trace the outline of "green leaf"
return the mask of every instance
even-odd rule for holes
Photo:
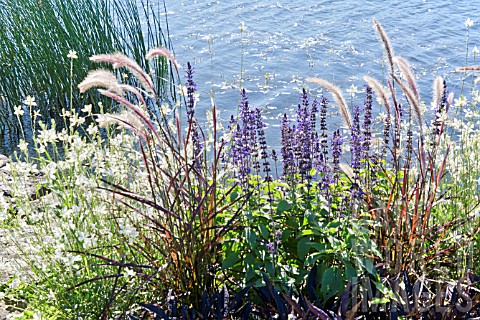
[[[323,253],[316,253],[308,255],[305,261],[305,265],[308,266],[313,266],[317,260],[321,259],[324,255]]]
[[[357,273],[355,268],[354,268],[352,264],[347,262],[345,265],[345,275],[347,280],[349,280],[355,277],[357,277]]]
[[[223,270],[231,268],[234,265],[239,261],[239,254],[234,252],[235,253],[230,253],[227,257],[222,263],[222,268]]]
[[[238,198],[239,194],[237,191],[234,191],[230,193],[230,201],[232,202],[236,200]]]
[[[257,245],[257,238],[255,232],[249,227],[248,226],[245,230],[245,235],[247,244],[249,245],[251,249],[255,249]]]
[[[297,252],[299,259],[303,261],[305,258],[305,257],[310,249],[311,245],[306,242],[310,241],[308,237],[304,237],[300,239],[297,244]]]
[[[268,274],[272,277],[276,276],[275,275],[275,269],[273,263],[271,261],[267,261],[265,264]]]
[[[335,267],[331,267],[324,272],[322,276],[321,291],[325,300],[328,300],[342,290],[343,286],[342,270]]]
[[[268,239],[270,237],[270,233],[265,224],[262,223],[258,225],[260,233],[263,239]]]
[[[292,204],[284,200],[280,200],[277,207],[277,213],[280,214],[290,210],[292,208]]]

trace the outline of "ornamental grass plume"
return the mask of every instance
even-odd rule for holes
[[[155,94],[155,90],[153,82],[150,76],[141,68],[137,62],[123,54],[119,53],[113,54],[107,54],[95,55],[90,58],[91,61],[99,63],[107,63],[111,64],[114,69],[117,69],[123,67],[127,68],[139,81],[143,88],[147,90],[151,94]]]
[[[103,87],[112,92],[118,95],[122,96],[126,95],[124,89],[118,82],[117,78],[111,71],[103,69],[98,69],[89,72],[86,77],[78,86],[81,93],[85,92],[91,88],[96,87]]]
[[[373,18],[374,23],[382,40],[384,47],[385,52],[389,63],[391,75],[392,74],[394,73],[394,63],[393,59],[394,55],[393,49],[390,43],[390,41],[386,33],[381,25],[376,19],[377,18]]]
[[[177,73],[179,73],[180,66],[176,60],[173,55],[168,49],[164,48],[156,48],[152,49],[147,53],[145,57],[147,60],[151,59],[155,57],[163,56],[167,58],[173,64],[175,68]]]
[[[394,63],[396,64],[404,78],[406,79],[409,86],[412,92],[416,99],[417,103],[419,103],[420,99],[420,97],[417,84],[410,65],[407,60],[406,60],[402,57],[398,56],[394,56]]]
[[[133,103],[129,96],[123,97],[108,90],[98,89],[99,93],[123,105],[127,110],[119,115],[105,115],[106,119],[132,131],[137,137],[136,147],[143,161],[144,179],[148,188],[139,192],[109,180],[107,175],[103,180],[104,185],[102,189],[112,193],[116,201],[128,211],[135,213],[143,218],[134,227],[139,231],[138,240],[129,244],[132,248],[132,254],[129,268],[135,270],[137,275],[145,280],[150,288],[154,288],[160,297],[170,291],[199,310],[203,293],[211,293],[215,290],[216,274],[222,259],[221,241],[234,225],[241,212],[242,203],[237,211],[229,208],[243,197],[229,197],[235,186],[217,191],[219,164],[224,148],[224,143],[218,143],[216,109],[213,105],[213,131],[214,151],[212,157],[204,157],[206,140],[195,118],[195,102],[193,98],[196,86],[192,79],[193,70],[188,63],[186,87],[190,89],[191,99],[184,100],[188,115],[187,131],[185,135],[180,124],[181,115],[175,114],[174,122],[164,126],[155,126],[143,109]],[[139,82],[153,95],[155,103],[160,100],[151,86],[149,76],[143,71],[138,69],[138,64],[125,56],[118,54],[93,56],[92,61],[111,63],[115,68],[126,67],[140,78]],[[250,108],[244,91],[243,103],[241,136],[238,141],[252,150],[256,148],[255,131],[261,126]],[[164,49],[151,51],[150,57],[161,53],[167,55]],[[118,261],[109,261],[112,265],[125,264]],[[152,274],[144,274],[151,268],[156,269]]]
[[[334,85],[326,80],[317,78],[307,78],[306,81],[318,84],[328,90],[333,96],[338,105],[339,110],[347,127],[351,129],[352,123],[352,118],[345,99],[340,88]]]

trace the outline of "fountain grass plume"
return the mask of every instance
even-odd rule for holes
[[[89,72],[87,76],[78,86],[81,93],[85,92],[89,89],[93,87],[103,87],[110,91],[123,97],[125,93],[124,90],[118,82],[117,78],[111,71],[103,69],[98,69]]]
[[[376,27],[378,31],[384,45],[385,52],[386,52],[390,67],[391,72],[393,75],[394,69],[394,63],[393,59],[394,55],[393,49],[390,43],[390,41],[388,37],[380,23],[375,19],[377,18],[373,18]]]
[[[333,96],[338,105],[341,114],[347,127],[351,129],[352,123],[352,118],[345,99],[342,94],[341,89],[337,86],[334,85],[326,80],[318,78],[307,78],[306,81],[318,84],[328,90]]]
[[[124,96],[126,91],[133,93],[139,100],[142,105],[146,107],[146,103],[142,95],[138,89],[132,86],[127,84],[123,84],[119,83],[115,74],[108,70],[102,69],[98,69],[89,72],[87,76],[78,86],[80,93],[84,93],[88,90],[94,87],[100,87],[105,88],[109,91],[120,96]]]
[[[112,54],[107,54],[95,55],[90,58],[91,61],[99,63],[107,63],[111,64],[114,69],[124,67],[134,74],[139,81],[142,86],[150,93],[155,94],[155,90],[153,82],[151,78],[140,66],[137,62],[132,59],[121,53],[116,53]]]
[[[177,74],[179,73],[180,66],[176,60],[173,55],[168,49],[164,48],[153,48],[155,49],[151,49],[146,55],[145,58],[148,60],[155,57],[162,56],[167,58],[173,65],[176,70]]]
[[[440,76],[435,79],[433,86],[433,95],[432,100],[436,110],[440,110],[440,105],[441,107],[443,97],[445,96],[445,90],[444,79]]]
[[[412,107],[414,112],[415,117],[419,126],[421,135],[423,132],[423,118],[419,100],[418,100],[416,96],[411,89],[406,86],[398,77],[392,74],[392,76],[396,83],[399,84],[402,90],[406,96]]]
[[[408,62],[408,61],[403,58],[399,56],[395,56],[394,58],[394,62],[397,66],[402,74],[405,78],[412,92],[415,96],[417,100],[417,102],[420,101],[420,97],[417,84],[416,83],[415,78],[411,69],[411,67]]]
[[[382,85],[375,79],[371,77],[367,76],[364,76],[364,79],[368,86],[369,86],[373,89],[375,93],[381,100],[383,104],[388,115],[391,116],[391,108],[389,100],[386,92]]]

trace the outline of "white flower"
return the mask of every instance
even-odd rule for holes
[[[22,116],[24,114],[24,110],[23,110],[22,106],[15,106],[14,109],[14,114],[17,116]]]
[[[246,27],[244,22],[242,20],[240,23],[240,27],[239,28],[241,32],[242,30],[242,32],[246,30]]]
[[[130,226],[128,223],[124,223],[126,224],[120,226],[120,230],[119,233],[122,234],[127,237],[129,242],[131,243],[137,238],[139,234],[135,227]]]
[[[91,123],[89,127],[87,129],[88,134],[92,136],[98,133],[98,128],[95,124]]]
[[[460,99],[454,99],[454,106],[457,107],[463,107],[467,105],[467,100],[465,96],[462,95],[458,98]]]
[[[36,102],[35,101],[35,97],[32,97],[28,95],[24,101],[23,102],[25,105],[30,106],[37,106]]]
[[[202,37],[202,40],[207,40],[205,41],[210,42],[212,38],[212,35],[210,34],[208,35],[206,35]]]
[[[473,19],[472,21],[469,17],[468,19],[466,19],[464,23],[466,25],[464,26],[468,28],[472,26],[473,26]]]
[[[69,53],[67,54],[67,58],[75,59],[79,59],[78,58],[77,52],[73,50],[69,50]]]
[[[92,112],[92,105],[90,104],[86,104],[83,109],[80,110],[82,111],[89,114]]]
[[[478,55],[480,52],[480,50],[476,47],[478,46],[474,46],[473,51],[472,49],[472,53],[475,55]]]
[[[44,145],[40,145],[37,149],[38,154],[43,154],[47,151],[46,150]]]
[[[133,270],[129,268],[125,268],[125,272],[128,276],[132,277],[136,276],[136,272]]]
[[[28,143],[27,143],[22,139],[21,139],[18,145],[18,147],[22,152],[26,152],[28,149]]]
[[[358,90],[358,87],[353,84],[347,89],[346,88],[346,92],[349,93],[352,98],[356,96],[355,95],[356,93],[360,93],[361,91]]]
[[[13,279],[11,283],[10,282],[9,287],[13,289],[13,288],[17,288],[21,283],[19,279],[18,278],[14,278],[16,279]]]
[[[1,211],[0,214],[0,221],[6,220],[7,216],[7,212],[5,211]]]

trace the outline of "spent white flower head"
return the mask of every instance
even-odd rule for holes
[[[69,53],[67,54],[67,58],[74,59],[78,59],[78,57],[77,52],[73,50],[69,50]]]
[[[23,110],[22,106],[18,105],[20,106],[15,106],[14,109],[14,114],[17,116],[22,116],[24,114],[24,110]]]
[[[35,97],[31,97],[29,94],[24,101],[22,102],[26,105],[30,107],[33,106],[37,106],[36,102],[35,101]]]
[[[469,17],[468,19],[466,19],[464,23],[465,25],[465,27],[469,28],[474,25],[472,24],[474,23],[473,20],[472,21]]]

